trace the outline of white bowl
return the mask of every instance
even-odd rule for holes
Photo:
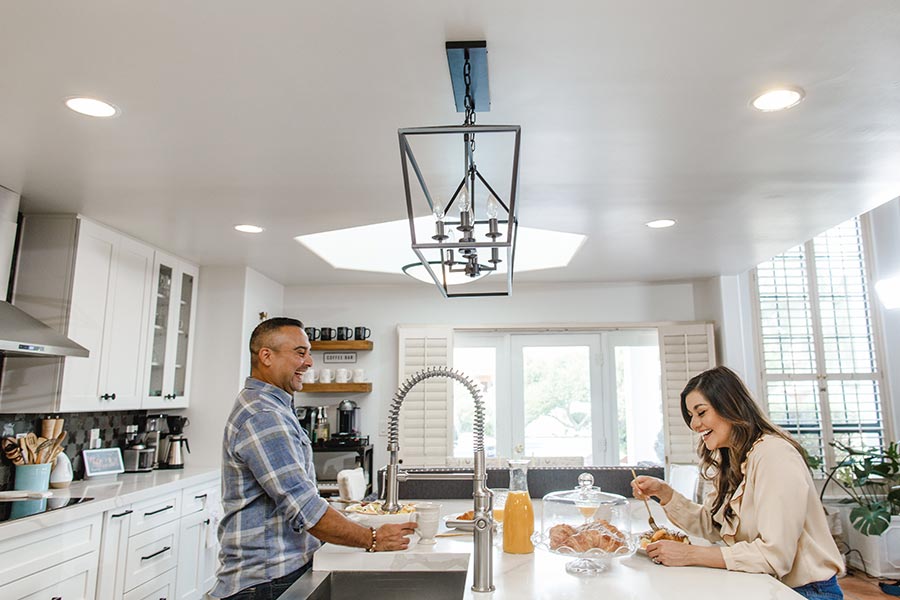
[[[385,514],[382,515],[355,513],[346,514],[349,519],[367,527],[371,527],[376,529],[385,524],[391,524],[411,522],[415,523],[417,520],[417,514],[414,512],[407,513]]]

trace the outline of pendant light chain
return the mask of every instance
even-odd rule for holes
[[[475,125],[476,121],[475,102],[471,87],[471,66],[469,54],[469,50],[467,48],[464,53],[464,60],[463,73],[465,88],[464,102],[465,114],[464,126],[468,126]],[[465,136],[469,138],[471,155],[474,157],[475,147],[475,134]]]

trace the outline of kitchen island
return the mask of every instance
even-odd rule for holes
[[[667,567],[653,563],[641,552],[629,558],[615,560],[608,570],[596,576],[572,576],[565,571],[565,565],[570,559],[537,548],[533,554],[523,555],[505,554],[496,542],[493,554],[493,579],[496,591],[485,594],[472,592],[472,560],[466,558],[472,554],[473,544],[470,536],[439,538],[434,546],[414,545],[405,552],[368,554],[361,550],[331,545],[324,546],[315,556],[312,577],[330,571],[444,571],[467,567],[464,598],[528,599],[612,598],[641,600],[654,599],[677,599],[689,597],[693,600],[759,600],[796,600],[800,595],[768,575],[741,573],[701,567]],[[642,503],[631,502],[630,506],[635,533],[647,529],[646,512]],[[471,507],[471,502],[453,500],[442,502],[442,515],[458,514]],[[290,592],[300,592],[300,587],[296,583],[283,600],[300,600],[307,595]],[[654,504],[654,517],[659,524],[668,523],[660,506]],[[540,501],[535,501],[536,528],[540,526]]]

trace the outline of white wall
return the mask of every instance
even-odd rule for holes
[[[187,460],[191,466],[218,466],[221,461],[222,438],[225,423],[245,379],[249,374],[249,353],[247,349],[250,334],[259,320],[259,312],[267,312],[270,317],[282,315],[284,287],[247,267],[201,267],[195,336],[190,408],[183,413],[190,418],[191,426],[186,431],[192,451]]]
[[[361,430],[370,436],[375,449],[375,461],[378,466],[386,461],[386,438],[379,436],[392,396],[398,385],[398,347],[396,327],[402,324],[484,325],[510,326],[547,324],[570,325],[680,321],[695,320],[693,290],[691,283],[675,284],[632,284],[628,285],[560,284],[538,286],[517,284],[511,297],[444,300],[433,285],[373,286],[299,286],[285,289],[285,315],[301,319],[309,326],[366,326],[372,329],[373,353],[359,352],[357,367],[365,368],[373,384],[373,393],[366,395],[297,394],[296,405],[333,406],[348,396],[360,404]],[[321,361],[321,354],[316,353],[314,360]]]

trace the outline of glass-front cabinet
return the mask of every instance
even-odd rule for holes
[[[145,392],[142,407],[146,409],[186,408],[189,404],[190,373],[196,301],[197,267],[173,257],[157,251],[155,262],[153,307],[146,376]]]

